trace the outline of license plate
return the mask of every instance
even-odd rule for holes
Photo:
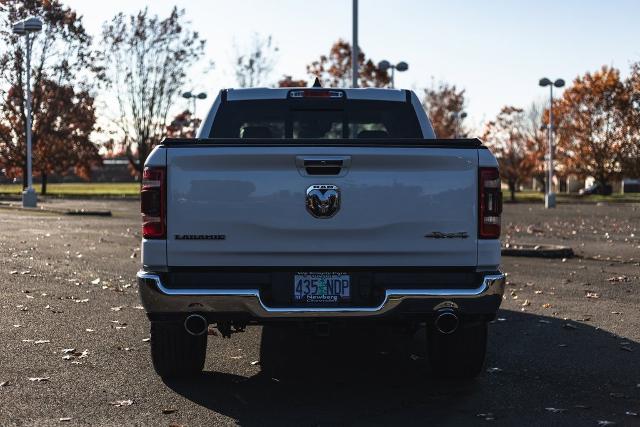
[[[350,300],[351,291],[350,276],[344,273],[326,273],[297,273],[294,277],[294,299],[296,302],[309,303],[334,303],[348,301]]]

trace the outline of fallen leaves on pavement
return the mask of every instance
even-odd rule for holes
[[[621,276],[615,276],[608,279],[607,280],[612,283],[629,282],[630,280],[627,276],[623,275],[619,275]]]
[[[134,402],[133,400],[129,399],[125,400],[118,400],[111,402],[109,402],[110,405],[118,407],[129,406],[131,406]]]

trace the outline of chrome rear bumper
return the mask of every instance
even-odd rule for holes
[[[212,312],[245,314],[258,319],[285,318],[357,317],[378,316],[391,313],[404,303],[414,301],[432,302],[431,311],[448,304],[456,306],[466,300],[496,296],[500,298],[504,294],[505,274],[487,274],[478,288],[471,289],[387,289],[382,303],[375,307],[269,307],[263,302],[258,289],[171,289],[164,286],[159,275],[143,271],[137,273],[141,301],[147,312],[155,314],[170,313]]]

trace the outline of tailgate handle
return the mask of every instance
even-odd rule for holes
[[[304,171],[307,175],[311,175],[315,176],[320,175],[341,175],[350,165],[351,156],[314,157],[297,157],[296,160],[297,166]]]

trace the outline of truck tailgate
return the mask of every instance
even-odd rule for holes
[[[188,266],[206,267],[249,266],[335,267],[342,266],[475,266],[477,261],[477,202],[478,156],[476,148],[387,147],[353,146],[202,146],[176,147],[167,148],[167,258],[169,267]],[[339,188],[340,208],[331,218],[316,218],[306,210],[306,192],[311,185],[335,185]],[[309,175],[303,161],[342,159],[343,167],[326,175]]]

